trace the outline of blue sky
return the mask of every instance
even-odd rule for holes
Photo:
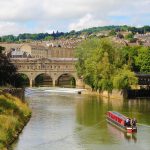
[[[12,34],[16,35],[20,33],[32,33],[47,32],[51,33],[53,31],[62,31],[64,32],[72,30],[79,30],[90,27],[109,25],[124,25],[137,26],[150,25],[150,0],[31,0],[0,0],[0,7],[1,5],[0,14],[0,35],[5,35]]]

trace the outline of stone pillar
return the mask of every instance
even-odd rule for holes
[[[35,84],[35,80],[31,79],[30,80],[30,87],[33,87]]]
[[[56,83],[55,79],[52,80],[53,84],[52,82],[54,88],[56,84]]]
[[[34,80],[30,79],[30,87],[33,87],[33,81]]]
[[[85,83],[84,85],[83,79],[79,78],[76,80],[76,87],[79,88],[85,88]]]

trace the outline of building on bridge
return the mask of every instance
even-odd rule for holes
[[[33,58],[38,58],[36,59],[43,58],[72,58],[76,57],[74,55],[75,47],[78,46],[76,45],[82,41],[79,40],[53,40],[55,41],[50,41],[45,43],[44,41],[40,42],[24,43],[19,44],[11,43],[0,43],[1,46],[5,47],[5,53],[8,57],[12,57],[15,58],[15,57],[19,58],[23,58],[25,57],[20,54],[23,53],[29,55]],[[14,51],[16,52],[13,52]]]
[[[25,44],[20,47],[20,51],[25,52],[31,55],[32,58],[47,58],[48,56],[48,48],[47,48],[44,46],[37,44]]]
[[[31,55],[29,53],[18,50],[14,50],[9,53],[9,54],[11,58],[31,58]]]
[[[74,48],[70,48],[58,47],[54,47],[50,46],[48,47],[38,44],[24,44],[26,45],[23,45],[20,47],[20,51],[26,52],[26,53],[30,54],[32,58],[73,58],[74,56]]]

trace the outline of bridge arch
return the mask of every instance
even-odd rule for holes
[[[34,79],[34,85],[37,86],[52,86],[53,84],[53,80],[51,76],[49,74],[45,73],[39,73],[41,74],[37,74]]]
[[[68,73],[63,73],[59,75],[58,76],[56,80],[56,86],[67,87],[76,87],[76,84],[77,80],[75,75]]]
[[[30,85],[30,79],[28,75],[24,73],[17,73],[15,76],[14,80],[13,78],[13,85],[16,87],[26,87]]]

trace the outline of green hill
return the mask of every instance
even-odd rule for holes
[[[130,31],[134,34],[136,33],[143,34],[149,32],[150,32],[150,26],[137,27],[133,27],[125,25],[121,26],[117,25],[110,25],[112,26],[95,27],[84,29],[80,31],[77,31],[73,30],[69,32],[63,33],[65,32],[53,32],[52,34],[46,33],[38,33],[34,34],[26,33],[20,34],[17,36],[11,35],[1,36],[0,39],[1,42],[15,42],[31,40],[50,40],[54,39],[69,38],[76,38],[80,36],[81,35],[85,35],[83,34],[89,35],[104,31],[116,31],[114,32],[123,31]]]

